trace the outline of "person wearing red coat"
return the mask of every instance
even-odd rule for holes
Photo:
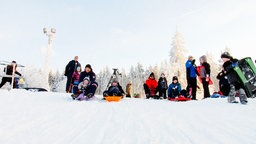
[[[160,98],[159,97],[157,94],[156,96],[158,84],[157,80],[156,80],[153,72],[152,72],[149,77],[146,81],[144,85],[144,88],[146,96],[147,99],[151,97],[155,98],[156,99]]]

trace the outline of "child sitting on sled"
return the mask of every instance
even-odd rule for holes
[[[122,97],[126,94],[125,93],[123,89],[117,80],[113,80],[110,87],[109,86],[108,90],[103,93],[103,97],[112,96],[118,96]]]
[[[80,84],[79,82],[78,89],[79,89],[77,93],[75,94],[73,94],[71,95],[73,99],[78,100],[86,100],[92,98],[94,95],[98,85],[96,84],[98,83],[92,82],[90,81],[89,77],[85,77],[83,81]]]
[[[168,96],[169,100],[171,98],[177,98],[180,94],[181,90],[181,86],[179,82],[178,81],[178,77],[177,76],[173,76],[172,81],[173,82],[169,85],[168,90]]]

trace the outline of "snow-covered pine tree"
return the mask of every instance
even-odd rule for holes
[[[49,81],[50,87],[52,92],[64,92],[66,84],[66,79],[63,74],[61,74],[57,69],[57,72],[52,74],[54,76],[51,76],[50,77],[51,73],[49,73]]]
[[[98,84],[98,87],[96,93],[100,95],[102,95],[105,90],[106,90],[107,86],[108,83],[112,74],[111,75],[109,68],[107,66],[103,69],[99,71],[101,72],[98,74],[97,73],[97,78],[96,80]]]
[[[23,73],[22,73],[26,83],[28,87],[31,87],[44,88],[48,90],[50,90],[48,78],[50,74],[45,71],[40,69],[39,70],[32,66],[28,66],[23,69]]]
[[[181,33],[177,30],[172,40],[172,47],[170,53],[170,65],[171,69],[169,74],[171,77],[176,76],[178,76],[179,80],[179,81],[181,84],[182,88],[185,88],[187,84],[186,83],[186,73],[185,64],[187,60],[187,59],[186,55],[187,51],[185,48],[184,43],[184,39]]]
[[[164,73],[168,83],[169,85],[171,82],[170,69],[171,69],[170,66],[170,62],[169,64],[167,60],[163,60],[165,61],[162,61],[160,67],[160,71],[159,69],[160,74],[163,73]]]
[[[211,95],[214,91],[218,91],[219,90],[218,86],[219,88],[218,83],[219,85],[218,80],[217,78],[216,78],[218,74],[219,70],[219,67],[217,61],[213,55],[212,53],[207,52],[206,56],[207,60],[207,61],[210,65],[211,73],[210,78],[212,79],[213,83],[214,84],[210,86],[210,93]]]

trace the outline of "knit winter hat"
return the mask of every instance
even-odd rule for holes
[[[114,83],[118,83],[118,81],[115,77],[112,82],[112,83],[116,82]]]
[[[88,64],[84,67],[87,68],[88,68],[92,69],[90,64]]]
[[[83,80],[83,81],[88,80],[86,81],[90,82],[90,78],[89,77],[85,77]]]
[[[81,67],[78,66],[76,69],[77,71],[81,71]]]
[[[221,58],[229,58],[230,60],[231,56],[228,52],[225,52],[221,54]]]
[[[172,81],[177,80],[178,82],[178,77],[177,76],[173,76]]]
[[[155,77],[153,72],[152,72],[149,77],[153,76],[154,77]]]

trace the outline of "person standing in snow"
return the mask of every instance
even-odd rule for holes
[[[64,75],[67,76],[66,91],[68,93],[72,92],[71,91],[71,87],[70,89],[72,83],[71,82],[72,76],[75,71],[79,65],[80,68],[81,66],[81,65],[78,61],[78,56],[75,56],[73,61],[72,59],[68,64],[67,64],[65,68],[65,71]]]
[[[197,72],[195,66],[196,68],[195,62],[195,58],[194,60],[192,56],[189,56],[187,61],[185,65],[186,67],[186,71],[187,85],[187,89],[186,87],[187,92],[190,92],[190,89],[192,89],[192,100],[196,100],[197,83]]]
[[[164,99],[166,99],[166,92],[168,88],[167,80],[164,73],[162,73],[161,76],[158,81],[159,96],[160,97]]]
[[[210,64],[208,63],[205,55],[204,55],[199,58],[200,64],[199,69],[200,67],[200,71],[199,75],[202,81],[202,83],[204,91],[204,98],[209,98],[210,96],[209,88],[210,74],[211,70],[210,69]]]
[[[159,96],[156,95],[158,86],[158,82],[156,80],[153,72],[152,72],[149,77],[144,84],[144,88],[146,96],[147,99],[151,98],[151,97],[155,99],[159,99]]]
[[[222,59],[224,63],[223,66],[224,72],[227,76],[230,86],[230,91],[228,95],[228,99],[227,99],[229,103],[239,103],[235,100],[236,92],[237,90],[238,92],[241,105],[242,104],[247,104],[247,97],[244,88],[244,86],[241,80],[236,72],[235,73],[234,67],[238,66],[238,60],[233,58],[228,52],[225,52],[221,54],[221,59]]]
[[[12,61],[12,63],[6,67],[8,68],[4,70],[6,70],[6,74],[10,76],[11,77],[3,77],[1,83],[0,84],[0,88],[7,82],[9,82],[11,85],[12,79],[11,75],[12,76],[13,75],[13,71],[14,69],[14,73],[20,76],[22,76],[17,70],[17,66],[16,61]],[[13,88],[16,88],[16,82],[14,79],[13,84]]]

